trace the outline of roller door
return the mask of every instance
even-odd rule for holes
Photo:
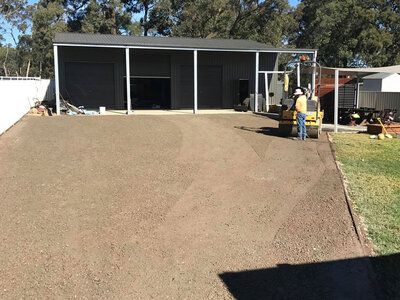
[[[198,66],[198,108],[222,108],[222,66]],[[180,87],[180,108],[193,108],[193,66],[181,66],[181,72]]]
[[[74,62],[70,63],[66,63],[65,67],[66,95],[62,95],[75,105],[91,109],[96,109],[100,106],[104,106],[111,109],[115,108],[115,92],[114,69],[114,63],[91,63]]]

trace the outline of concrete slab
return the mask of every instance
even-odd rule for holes
[[[338,125],[338,132],[367,132],[367,127],[365,126],[358,126],[360,125],[354,126],[342,125]],[[334,124],[323,124],[323,131],[332,132],[334,131]]]
[[[193,115],[193,110],[162,110],[157,109],[153,110],[134,110],[131,115]],[[200,109],[197,114],[201,115],[220,114],[243,114],[243,112],[238,112],[232,109]],[[126,110],[107,110],[105,115],[126,115]],[[246,113],[250,113],[252,112],[248,112]]]

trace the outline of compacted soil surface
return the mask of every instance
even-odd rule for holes
[[[336,168],[327,138],[324,134],[319,140],[297,141],[277,136],[277,122],[264,116],[246,113],[216,115],[130,116],[68,116],[48,117],[26,116],[0,138],[0,299],[27,298],[199,299],[289,299],[294,298],[323,299],[365,299],[375,297],[370,284],[373,280],[369,262],[355,233],[347,206],[339,174]]]

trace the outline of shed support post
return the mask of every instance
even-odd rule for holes
[[[257,112],[258,110],[258,99],[259,81],[259,52],[256,52],[255,63],[255,84],[254,101],[254,112]]]
[[[58,46],[55,46],[53,47],[54,51],[54,62],[55,70],[54,68],[55,74],[55,88],[56,106],[56,114],[59,115],[60,115],[60,101],[59,82],[59,72],[58,53]]]
[[[300,70],[300,63],[301,62],[297,63],[297,70],[296,68],[297,72],[297,87],[300,87],[301,85]]]
[[[357,75],[356,91],[356,108],[358,109],[360,105],[360,99],[359,101],[360,95],[359,91],[360,87],[360,83],[359,78]]]
[[[197,114],[198,106],[198,72],[197,53],[198,55],[197,50],[194,50],[193,54],[195,55],[193,56],[194,62],[194,75],[194,101],[193,114]]]
[[[131,99],[131,94],[130,87],[131,89],[130,82],[130,52],[129,48],[125,48],[126,64],[126,80],[127,90],[126,88],[127,94],[127,110],[126,114],[132,114]]]
[[[312,84],[311,88],[313,92],[312,96],[316,96],[316,70],[315,70],[317,65],[315,64],[313,64],[312,82]],[[317,58],[317,51],[314,51],[313,58],[312,60],[316,62]]]
[[[338,132],[338,112],[339,94],[339,71],[337,68],[335,71],[335,84],[334,103],[334,131],[335,133]]]
[[[268,73],[264,73],[265,79],[265,93],[266,105],[265,109],[267,113],[269,110],[269,92],[268,85],[269,87]]]

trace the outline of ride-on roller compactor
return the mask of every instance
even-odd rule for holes
[[[307,61],[303,55],[300,60],[290,62],[286,65],[284,75],[284,89],[282,103],[282,108],[279,119],[279,133],[283,136],[297,136],[297,127],[295,105],[295,100],[289,96],[289,75],[295,70],[297,70],[297,85],[302,89],[304,94],[307,98],[306,129],[307,136],[311,138],[318,138],[322,130],[322,122],[324,113],[321,109],[319,96],[320,92],[321,72],[321,66],[315,61]],[[301,67],[307,67],[312,70],[316,67],[318,66],[318,78],[317,97],[314,89],[305,88],[300,86],[300,75]],[[287,68],[293,68],[290,70]]]

